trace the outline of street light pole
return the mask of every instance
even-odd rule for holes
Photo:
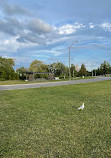
[[[93,69],[92,71],[92,78],[93,76]]]
[[[71,80],[71,76],[70,65],[70,48],[72,47],[69,47],[69,80]]]
[[[95,77],[96,75],[96,69],[95,71]]]
[[[74,67],[73,69],[73,81],[74,79]]]
[[[72,48],[73,44],[70,46],[69,47],[69,80],[71,80],[71,76],[70,63],[70,49]],[[79,41],[74,41],[74,43],[78,42]]]

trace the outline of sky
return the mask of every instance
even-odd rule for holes
[[[63,63],[68,66],[69,62],[69,47],[71,47],[70,55],[71,63],[80,67],[83,62],[89,71],[97,68],[105,61],[109,62],[111,65],[111,10],[110,8],[111,4],[111,0],[15,0],[0,0],[0,56],[7,58],[15,58],[15,69],[23,66],[25,67],[29,67],[32,61],[37,60],[43,61],[46,64],[51,64],[58,61]]]

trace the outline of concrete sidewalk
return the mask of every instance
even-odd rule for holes
[[[35,88],[45,87],[54,86],[64,85],[77,84],[85,83],[94,82],[102,81],[107,80],[111,80],[111,77],[97,77],[99,78],[87,79],[83,79],[71,81],[66,81],[52,82],[37,83],[23,84],[9,85],[0,85],[0,90],[9,90],[20,89]]]

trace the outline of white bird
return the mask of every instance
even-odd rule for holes
[[[84,103],[77,109],[79,110],[83,110],[84,108]]]

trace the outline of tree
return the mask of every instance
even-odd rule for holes
[[[105,62],[101,64],[100,69],[100,73],[101,75],[105,75],[110,73],[110,64],[108,62],[104,61]]]
[[[71,69],[70,67],[71,73],[72,78],[74,74],[74,76],[78,76],[76,75],[78,74],[75,68],[75,65],[73,64],[71,64]]]
[[[48,65],[45,65],[42,61],[34,60],[30,65],[29,69],[28,70],[32,72],[47,72],[48,70]]]
[[[23,74],[28,71],[28,69],[23,67],[19,68],[15,71],[20,75],[24,75]]]
[[[49,72],[49,68],[48,65],[44,64],[42,61],[34,60],[30,65],[30,66],[28,70],[32,72]],[[42,78],[40,77],[48,78],[48,75],[44,74],[45,75],[37,74],[36,73],[35,78]]]
[[[96,68],[98,69],[93,70],[93,73],[95,71],[96,72],[96,76],[99,76],[100,74],[100,68]]]
[[[19,77],[19,79],[23,79],[22,80],[26,79],[26,72],[28,72],[28,69],[23,67],[19,68],[15,71],[18,73]]]
[[[109,74],[111,74],[111,65],[109,69]]]
[[[61,62],[56,62],[58,63],[54,63],[50,65],[51,71],[53,71],[56,77],[57,76],[62,78],[67,75],[68,75],[68,68]]]
[[[11,58],[9,59],[4,58],[0,57],[0,80],[7,80],[12,79],[16,79],[17,76],[13,68],[14,64],[14,59]]]
[[[80,69],[79,74],[81,76],[86,76],[87,72],[86,68],[84,64],[82,64]]]

